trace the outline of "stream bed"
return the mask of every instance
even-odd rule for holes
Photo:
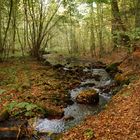
[[[45,132],[58,134],[62,132],[64,132],[71,128],[75,126],[84,120],[87,116],[96,114],[100,112],[107,102],[108,102],[112,95],[111,93],[105,93],[101,92],[100,88],[104,86],[106,86],[112,83],[112,81],[108,73],[103,69],[85,69],[82,71],[92,72],[93,77],[90,79],[89,79],[82,81],[80,85],[74,89],[70,91],[71,99],[74,103],[72,105],[68,105],[65,109],[64,107],[64,117],[60,119],[54,119],[50,120],[46,118],[44,119],[37,119],[34,123],[34,127],[38,132],[43,133]],[[95,89],[99,94],[99,103],[96,105],[92,105],[80,104],[76,102],[76,98],[80,91],[84,90],[87,89]],[[96,78],[92,78],[95,76],[96,76]],[[69,119],[66,119],[67,118]]]

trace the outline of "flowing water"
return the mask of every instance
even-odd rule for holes
[[[94,69],[90,70],[88,69],[84,69],[84,71],[91,72],[92,72],[93,78],[95,74],[96,76],[96,78],[88,79],[85,81],[81,82],[81,85],[75,89],[71,90],[70,92],[71,98],[74,102],[74,104],[72,105],[67,106],[64,110],[64,116],[62,119],[58,119],[50,120],[46,118],[47,119],[38,119],[35,123],[35,127],[37,131],[41,132],[45,132],[60,133],[65,131],[72,127],[73,127],[81,122],[88,116],[90,115],[97,114],[106,103],[108,102],[112,95],[110,94],[112,93],[100,93],[100,87],[102,87],[111,83],[111,79],[107,72],[103,69]],[[91,88],[95,89],[98,93],[99,91],[99,104],[95,106],[80,104],[77,103],[76,100],[75,100],[80,91],[87,89],[91,89]],[[68,117],[70,116],[74,119],[68,120],[66,121],[64,118]],[[93,84],[95,86],[87,86]]]

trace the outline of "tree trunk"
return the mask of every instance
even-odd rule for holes
[[[119,45],[123,45],[129,48],[130,46],[130,40],[129,36],[125,34],[126,30],[126,29],[122,21],[119,10],[118,5],[118,4],[117,0],[111,0],[111,4],[112,18],[112,36],[113,46],[113,50],[115,50],[118,46]]]
[[[93,13],[94,15],[93,10],[93,4],[90,4],[90,21],[91,19],[90,24],[90,34],[91,32],[90,39],[90,47],[91,57],[95,57],[93,56],[96,55],[95,48],[96,47],[95,43],[95,39],[94,26],[94,20],[93,22],[94,18],[93,15],[94,17]]]
[[[16,22],[17,14],[16,16],[17,8],[17,0],[15,0],[13,4],[12,17],[12,23],[13,25],[12,24],[13,28],[12,36],[13,34],[12,47],[12,53],[15,54],[15,46],[16,32]]]
[[[3,50],[2,45],[2,10],[1,12],[2,7],[1,9],[2,4],[1,0],[0,1],[0,55],[1,57],[2,55]],[[0,58],[1,59],[3,58],[0,57]]]
[[[135,20],[135,26],[136,28],[140,28],[140,1],[138,0],[136,0],[136,7]]]
[[[103,41],[103,31],[102,33],[103,29],[103,8],[102,3],[97,3],[97,8],[98,22],[98,30],[99,44],[99,57],[103,57],[102,56],[104,52]]]

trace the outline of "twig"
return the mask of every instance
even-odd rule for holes
[[[18,140],[21,132],[21,125],[18,130],[19,130],[17,136],[16,140]]]

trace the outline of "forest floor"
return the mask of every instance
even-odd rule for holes
[[[133,60],[132,56],[131,56],[123,62],[119,67],[120,71],[121,69],[126,78],[129,75],[135,75],[136,79],[127,86],[124,86],[112,99],[102,112],[97,115],[93,116],[89,116],[89,117],[85,119],[86,120],[76,127],[63,134],[63,140],[140,140],[140,67],[140,63],[138,59],[134,61]],[[120,53],[113,55],[109,58],[106,58],[102,60],[110,63],[114,61],[112,60],[120,60],[124,57],[124,53]]]
[[[43,66],[38,62],[34,60],[29,59],[25,60],[21,59],[11,59],[9,62],[0,63],[0,111],[7,107],[12,108],[10,115],[14,117],[22,117],[19,119],[29,118],[35,116],[39,114],[39,112],[35,111],[34,114],[30,113],[30,109],[35,109],[35,107],[40,106],[48,112],[42,115],[52,118],[61,118],[63,115],[63,108],[70,103],[69,98],[68,90],[75,88],[76,86],[80,84],[80,80],[81,74],[85,79],[91,76],[87,75],[76,70],[74,73],[66,73],[61,69],[55,69],[50,66]],[[122,90],[118,92],[106,106],[104,110],[99,114],[94,116],[90,116],[86,119],[79,125],[71,129],[67,132],[63,134],[62,139],[65,140],[122,140],[140,140],[140,128],[139,130],[140,122],[140,70],[139,65],[135,64],[130,58],[124,61],[119,67],[122,72],[123,77],[127,78],[127,76],[132,75],[135,79],[127,86],[125,85]],[[121,60],[125,57],[123,53],[117,53],[109,57],[105,57],[101,60],[107,64],[112,63],[116,60],[116,62]],[[27,103],[31,103],[27,109]],[[10,104],[14,101],[17,104]],[[22,105],[17,103],[22,103]],[[18,106],[15,105],[18,104]]]
[[[33,59],[29,58],[12,58],[7,61],[0,64],[0,110],[4,110],[0,112],[0,121],[7,119],[7,116],[2,116],[5,115],[5,110],[8,111],[10,118],[15,119],[23,120],[28,119],[35,117],[39,117],[43,118],[46,117],[52,119],[62,118],[64,114],[64,108],[68,105],[72,104],[72,103],[69,91],[80,85],[81,79],[87,79],[91,77],[91,73],[87,73],[83,71],[80,67],[75,68],[69,71],[65,70],[59,65],[41,64],[41,63]],[[9,123],[0,123],[0,127],[8,127]]]
[[[63,69],[55,68],[51,66],[45,66],[41,64],[35,60],[27,58],[28,59],[20,59],[16,58],[18,59],[12,59],[6,62],[0,64],[0,109],[6,108],[10,109],[11,116],[16,117],[21,117],[21,120],[23,116],[29,118],[34,116],[41,115],[41,117],[60,118],[62,117],[64,112],[63,109],[68,104],[71,102],[69,97],[68,90],[72,89],[80,83],[79,79],[77,78],[81,76],[76,76],[80,73],[67,73],[65,76],[65,72]],[[38,112],[39,108],[36,107],[38,106],[45,110],[45,112],[42,117],[42,112]],[[32,110],[37,109],[33,114],[29,111],[34,111]],[[18,105],[15,105],[19,103],[22,103]],[[27,104],[30,103],[32,104]]]

